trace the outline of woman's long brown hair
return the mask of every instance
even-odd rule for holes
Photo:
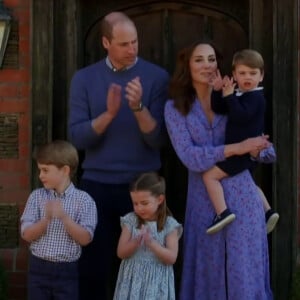
[[[175,108],[184,115],[188,114],[195,99],[196,93],[194,87],[193,88],[189,62],[190,64],[190,59],[196,47],[201,44],[208,44],[215,50],[218,66],[221,56],[219,52],[212,42],[208,41],[197,41],[192,44],[184,48],[178,52],[175,69],[169,85],[169,98],[173,99]]]

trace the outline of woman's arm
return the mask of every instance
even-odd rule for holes
[[[249,138],[239,143],[237,143],[225,145],[224,150],[224,155],[226,158],[235,155],[242,155],[248,153],[252,153],[259,152],[271,146],[271,144],[268,140],[268,136],[266,135],[262,135],[264,136],[259,136],[251,138]]]
[[[267,136],[261,136],[247,139],[239,143],[224,145],[214,145],[214,136],[219,134],[218,141],[223,139],[225,132],[225,125],[219,125],[220,129],[208,128],[205,126],[193,116],[184,116],[174,108],[172,101],[168,101],[165,108],[165,120],[171,142],[177,155],[182,162],[189,170],[197,172],[203,172],[214,166],[217,162],[225,160],[228,157],[235,155],[242,155],[250,152],[259,150],[260,151],[268,147],[270,144],[267,140]],[[201,115],[196,117],[200,120]],[[198,141],[194,140],[198,137]],[[196,112],[192,111],[194,115]]]

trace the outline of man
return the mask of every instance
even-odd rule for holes
[[[71,82],[69,128],[71,141],[79,150],[84,150],[85,156],[82,165],[83,173],[80,183],[80,187],[91,195],[96,203],[99,219],[93,242],[84,248],[80,262],[80,295],[82,300],[93,299],[111,299],[112,291],[108,292],[108,286],[114,287],[117,270],[116,266],[113,262],[116,255],[117,242],[120,234],[120,217],[133,210],[129,193],[129,184],[139,173],[157,170],[161,167],[160,156],[160,148],[165,140],[166,134],[163,116],[164,105],[167,98],[168,73],[161,68],[138,57],[138,39],[136,27],[131,19],[121,12],[112,12],[105,16],[101,25],[103,47],[107,50],[107,57],[94,64],[76,72]]]

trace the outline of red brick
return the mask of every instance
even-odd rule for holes
[[[17,19],[18,19],[20,23],[26,21],[24,22],[28,22],[29,19],[30,21],[30,11],[28,9],[20,8],[18,9],[14,9],[13,13],[16,18]]]
[[[24,82],[29,83],[30,81],[30,75],[28,71],[29,70],[19,70],[3,69],[0,73],[0,81],[3,82]]]
[[[19,159],[3,160],[0,159],[0,185],[4,186],[0,191],[0,202],[17,203],[20,215],[22,213],[30,191],[31,142],[30,137],[31,130],[30,126],[31,122],[30,113],[31,113],[30,100],[31,65],[30,40],[31,0],[4,0],[4,5],[10,9],[13,17],[18,23],[19,27],[19,69],[4,69],[0,70],[0,111],[3,113],[12,113],[19,114],[19,134],[18,138],[19,148]],[[0,250],[0,256],[4,261],[5,266],[9,272],[9,300],[25,300],[27,292],[26,289],[26,282],[28,258],[28,243],[20,238],[18,249],[8,249]],[[17,270],[24,270],[21,272],[14,272]]]
[[[16,7],[20,7],[21,6],[20,4],[24,1],[26,0],[5,0],[3,1],[5,6],[11,8],[11,9]]]
[[[30,43],[29,39],[20,39],[19,42],[19,52],[22,53],[28,53],[30,48]]]
[[[30,32],[30,25],[28,21],[27,22],[25,21],[27,23],[24,23],[20,24],[19,29],[19,36],[23,38],[21,39],[29,38]],[[26,55],[30,54],[27,51]]]
[[[11,101],[2,101],[1,102],[2,98],[0,94],[0,111],[3,113],[14,113],[16,114],[22,112],[27,112],[29,109],[28,101],[22,101],[25,99],[19,98],[20,99],[15,98],[10,100]]]
[[[20,88],[18,84],[0,84],[0,91],[1,97],[17,97],[20,93]]]
[[[28,161],[15,159],[12,159],[8,160],[0,160],[0,171],[1,169],[0,175],[1,173],[2,172],[23,172],[28,173],[29,171]]]
[[[20,129],[19,132],[19,142],[20,144],[28,146],[29,144],[29,138],[28,129],[27,131],[23,129]],[[20,125],[21,127],[21,124]]]
[[[20,145],[19,143],[19,157],[20,159],[24,158],[26,159],[30,158],[31,153],[30,152],[29,148],[27,144],[23,145]],[[28,140],[28,137],[25,139]]]
[[[31,58],[27,55],[22,54],[24,53],[20,53],[19,56],[19,63],[20,69],[27,69],[31,67]]]
[[[22,8],[30,9],[29,8],[31,2],[30,1],[32,0],[4,0],[4,2],[7,7],[14,8],[14,10]]]
[[[21,85],[19,88],[19,92],[20,96],[25,98],[29,98],[30,94],[30,87],[27,85]]]
[[[7,7],[12,8],[14,5],[15,7],[16,2],[15,4],[16,0],[3,0],[3,5]],[[18,2],[19,0],[16,1]]]
[[[3,201],[1,200],[1,203],[15,203],[19,204],[20,203],[24,203],[27,199],[29,194],[27,189],[21,190],[9,189],[9,190],[2,191],[4,190],[0,190],[0,199],[6,199]]]
[[[3,189],[15,188],[16,189],[20,188],[20,174],[12,173],[11,173],[4,175],[0,175],[0,185],[1,185]]]
[[[3,190],[4,189],[14,188],[27,189],[30,185],[30,178],[29,174],[17,173],[10,173],[12,174],[8,174],[4,175],[0,174],[0,184]]]

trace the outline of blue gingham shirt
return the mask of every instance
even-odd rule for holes
[[[71,219],[88,231],[92,239],[97,222],[97,212],[94,200],[84,191],[77,189],[72,182],[62,195],[58,195],[55,191],[43,188],[35,189],[30,195],[21,218],[21,233],[23,233],[25,229],[45,217],[45,211],[44,207],[46,202],[52,200],[61,199],[64,211],[68,214]],[[46,233],[36,240],[30,243],[30,247],[31,253],[36,256],[43,259],[54,262],[72,262],[78,260],[81,254],[81,247],[67,232],[62,221],[56,218],[54,218],[49,222]]]

